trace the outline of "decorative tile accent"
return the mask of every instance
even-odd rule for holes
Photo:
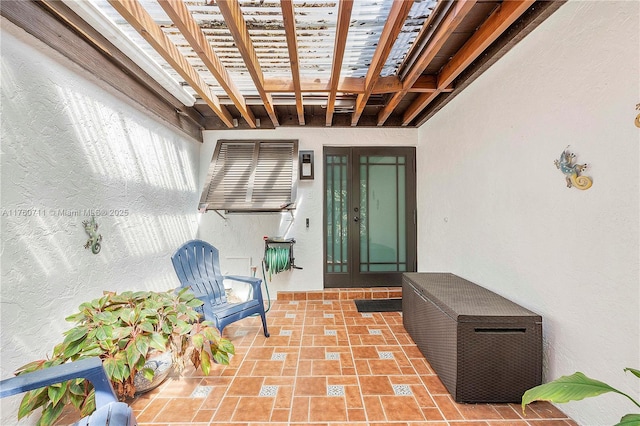
[[[292,330],[280,330],[279,336],[291,336],[292,334]]]
[[[205,398],[209,395],[213,388],[212,386],[204,386],[198,385],[193,391],[190,396],[192,398]]]
[[[328,385],[327,388],[327,396],[345,396],[345,390],[343,385]]]
[[[326,360],[340,360],[340,354],[336,352],[326,352],[325,357]]]
[[[369,329],[369,334],[372,335],[382,335],[382,331],[378,329]]]
[[[299,305],[299,301],[290,301],[289,304],[292,305]]]
[[[380,351],[378,352],[380,360],[381,359],[395,359],[393,354],[392,352]]]
[[[241,330],[243,331],[237,331],[234,333],[234,337],[242,337],[247,335],[249,333],[245,330]]]
[[[335,330],[325,330],[324,335],[327,336],[337,336],[337,331]]]
[[[413,394],[411,390],[409,385],[394,384],[392,387],[396,396],[412,396]]]
[[[334,318],[334,314],[330,314],[326,313],[322,316],[325,318]]]
[[[259,395],[261,397],[273,397],[277,396],[277,392],[279,387],[278,385],[263,385],[261,388]]]
[[[364,318],[373,318],[373,314],[371,313],[363,313],[365,312],[361,313],[361,316]]]
[[[285,318],[290,319],[294,319],[296,318],[296,314],[288,313],[286,315],[285,313]]]
[[[284,361],[286,358],[287,354],[285,353],[273,353],[271,359],[273,361]]]
[[[333,302],[330,300],[324,300],[323,303],[325,305],[332,305]]]

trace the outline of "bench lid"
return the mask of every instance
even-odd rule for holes
[[[495,322],[503,320],[507,317],[511,319],[520,318],[529,322],[542,322],[541,316],[491,291],[451,273],[403,273],[403,280],[408,281],[426,298],[432,301],[435,305],[449,316],[459,322]]]

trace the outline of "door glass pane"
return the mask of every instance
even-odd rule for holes
[[[336,155],[326,157],[326,171],[325,175],[326,183],[326,227],[327,231],[326,256],[326,272],[348,272],[347,263],[348,259],[347,254],[347,180],[347,156]]]
[[[360,272],[383,271],[394,272],[406,270],[405,201],[406,195],[404,158],[400,156],[369,156],[360,158]]]

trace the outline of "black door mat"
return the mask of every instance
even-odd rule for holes
[[[354,300],[357,307],[358,312],[387,312],[402,311],[402,298],[396,299],[364,299]]]

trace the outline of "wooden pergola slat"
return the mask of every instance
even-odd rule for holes
[[[220,0],[216,2],[224,18],[226,24],[234,39],[236,45],[241,55],[249,73],[263,102],[264,107],[275,127],[279,126],[279,122],[274,107],[271,95],[265,91],[264,84],[264,76],[245,20],[238,0]]]
[[[453,83],[456,78],[490,45],[533,4],[536,0],[520,0],[518,1],[504,1],[479,28],[467,42],[443,68],[438,77],[437,90],[420,96],[409,106],[403,115],[402,125],[406,126],[421,112],[442,92]]]
[[[330,83],[330,91],[327,102],[327,109],[325,122],[326,126],[331,126],[332,124],[334,110],[337,91],[344,54],[350,21],[351,14],[353,6],[353,0],[340,0],[339,5],[334,48],[333,59]]]
[[[382,69],[401,30],[413,4],[413,0],[394,0],[387,19],[384,26],[370,65],[365,78],[365,84],[364,93],[358,95],[356,101],[355,109],[352,115],[351,125],[356,126],[379,78]]]
[[[220,85],[227,94],[243,117],[252,128],[256,128],[256,120],[253,113],[247,105],[244,98],[230,77],[226,69],[212,48],[206,37],[182,0],[158,0],[159,4],[164,10],[203,62],[208,69],[214,76]]]
[[[171,65],[212,109],[224,123],[228,127],[233,128],[233,118],[229,112],[220,102],[194,68],[180,52],[176,46],[169,39],[137,0],[107,0],[139,34]]]
[[[477,0],[456,0],[432,36],[428,43],[420,54],[418,59],[403,80],[403,86],[402,90],[394,94],[384,108],[378,113],[377,122],[377,126],[382,126],[409,90],[418,79],[442,47],[449,37],[462,21],[475,4]],[[424,25],[429,25],[431,21],[427,20]]]
[[[298,56],[298,49],[295,20],[294,9],[292,0],[281,0],[281,6],[286,37],[292,76],[293,85],[296,101],[296,107],[299,124],[303,125],[305,124],[303,100],[301,86],[299,65]]]

